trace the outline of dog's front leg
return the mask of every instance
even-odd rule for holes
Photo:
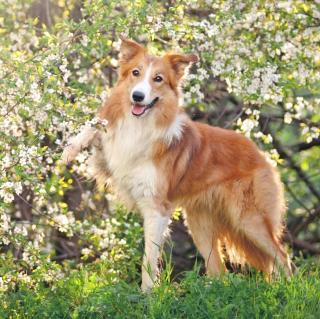
[[[142,271],[142,283],[141,288],[144,292],[152,288],[157,277],[158,273],[158,261],[160,254],[161,247],[163,243],[165,231],[166,231],[170,218],[169,216],[165,216],[158,212],[153,210],[146,211],[142,211],[144,219],[144,227],[145,247],[145,251],[143,260]]]

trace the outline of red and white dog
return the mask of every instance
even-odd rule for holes
[[[142,269],[142,289],[147,290],[153,286],[157,276],[158,268],[157,264],[164,235],[169,222],[171,213],[175,207],[183,207],[188,226],[197,247],[205,260],[208,275],[219,275],[225,271],[223,249],[232,261],[249,264],[270,275],[278,266],[291,276],[291,267],[289,258],[280,241],[282,235],[285,206],[282,186],[278,174],[252,141],[235,132],[191,121],[179,105],[181,94],[179,86],[188,66],[198,60],[197,55],[169,54],[159,57],[149,55],[144,47],[134,41],[121,37],[119,79],[112,93],[99,112],[99,117],[108,121],[107,133],[89,129],[73,139],[70,146],[63,153],[63,159],[74,156],[74,152],[96,140],[92,161],[95,177],[102,183],[109,177],[127,206],[138,208],[144,218],[145,252]]]

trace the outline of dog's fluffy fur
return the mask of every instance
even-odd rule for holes
[[[158,271],[157,264],[161,243],[173,209],[178,206],[183,207],[187,223],[195,243],[205,260],[208,275],[217,275],[226,271],[223,260],[226,253],[230,260],[243,264],[248,263],[269,275],[281,267],[287,275],[291,275],[290,260],[280,241],[283,229],[283,218],[285,211],[283,189],[277,172],[269,163],[253,142],[235,132],[191,121],[179,106],[180,93],[179,86],[187,68],[198,59],[196,55],[167,54],[162,57],[150,56],[144,47],[135,42],[122,37],[120,52],[119,80],[109,97],[99,112],[99,117],[108,120],[107,133],[94,130],[83,132],[71,141],[63,156],[65,160],[73,158],[82,146],[87,146],[91,143],[95,144],[94,153],[90,161],[96,178],[103,183],[109,176],[125,203],[130,207],[138,207],[144,218],[145,244],[145,253],[142,270],[142,288],[145,290],[153,286]],[[133,100],[133,93],[138,90],[144,94],[146,100],[138,103]]]

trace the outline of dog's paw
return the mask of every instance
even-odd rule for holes
[[[151,279],[149,275],[146,276],[145,274],[143,275],[142,276],[142,281],[141,288],[142,292],[146,293],[150,292],[155,285],[155,282]]]
[[[142,283],[141,287],[141,291],[144,293],[150,293],[154,285],[153,284],[151,285]]]
[[[79,153],[84,149],[89,147],[91,143],[93,143],[95,139],[98,146],[99,144],[100,146],[99,137],[100,139],[97,129],[96,129],[92,127],[85,127],[78,135],[71,137],[67,146],[65,147],[61,157],[61,163],[63,164],[67,164],[74,160]]]
[[[65,164],[66,165],[68,164],[75,159],[78,154],[79,154],[80,150],[77,146],[73,144],[70,144],[65,147],[61,156],[61,164]]]

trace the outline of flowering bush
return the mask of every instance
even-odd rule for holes
[[[320,234],[314,223],[319,215],[320,190],[315,186],[319,181],[319,149],[320,119],[320,56],[319,43],[320,1],[308,2],[298,0],[290,1],[204,1],[182,0],[171,6],[165,1],[88,1],[64,0],[57,2],[46,2],[46,18],[37,18],[35,1],[5,0],[0,3],[0,96],[1,100],[0,119],[0,289],[5,290],[17,283],[23,283],[33,286],[40,282],[52,282],[74,263],[59,262],[67,259],[79,262],[92,261],[98,258],[116,262],[130,257],[139,258],[138,250],[133,250],[142,237],[138,219],[116,208],[109,191],[95,189],[93,181],[88,180],[85,163],[87,152],[80,153],[70,171],[57,164],[66,140],[77,132],[83,123],[91,119],[116,80],[117,52],[120,32],[125,32],[132,38],[151,45],[150,50],[159,55],[166,50],[197,52],[201,58],[186,81],[184,105],[193,118],[203,118],[210,123],[234,128],[256,141],[266,152],[272,161],[281,165],[283,175],[290,195],[289,200],[291,238],[296,247],[306,249],[307,231],[318,239]],[[312,246],[311,252],[319,252],[320,248]]]

